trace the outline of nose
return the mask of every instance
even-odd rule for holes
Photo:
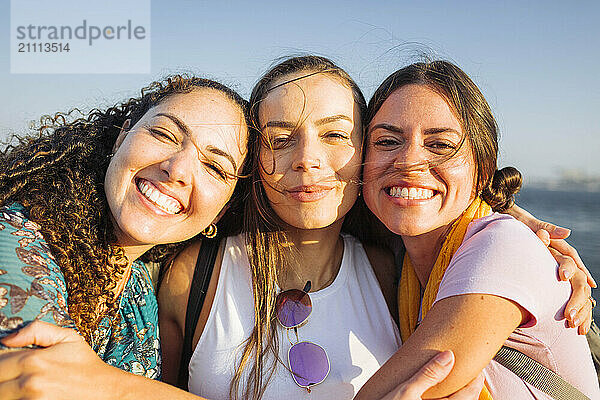
[[[394,160],[394,168],[407,172],[414,171],[427,171],[430,167],[429,155],[421,142],[414,141],[410,141],[400,148]]]
[[[172,154],[160,163],[161,171],[168,177],[169,181],[178,183],[183,186],[190,184],[192,179],[193,169],[197,167],[198,156],[197,151],[192,151],[195,149],[186,148],[182,148]]]
[[[317,138],[306,138],[300,138],[300,139],[293,154],[292,170],[308,172],[311,170],[321,168],[321,163],[324,158],[323,146]]]

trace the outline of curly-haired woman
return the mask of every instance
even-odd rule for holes
[[[245,158],[247,135],[246,113],[247,103],[234,91],[214,81],[193,77],[173,76],[142,89],[141,96],[103,110],[94,109],[85,117],[69,121],[69,115],[60,113],[42,118],[38,133],[21,139],[1,153],[0,161],[0,338],[34,320],[48,321],[59,326],[76,328],[101,358],[109,364],[151,378],[160,377],[160,355],[156,298],[148,270],[143,261],[161,262],[185,242],[216,222],[232,195]]]

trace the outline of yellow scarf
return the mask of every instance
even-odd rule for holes
[[[492,211],[490,206],[478,197],[470,205],[453,225],[443,244],[427,283],[422,299],[421,312],[423,320],[432,306],[437,294],[442,279],[452,257],[462,243],[469,223],[478,218],[490,215]],[[403,261],[403,268],[398,293],[399,317],[401,336],[404,342],[415,330],[417,325],[421,300],[421,286],[407,253]],[[480,395],[478,400],[493,400],[485,386]]]

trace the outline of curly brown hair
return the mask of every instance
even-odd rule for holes
[[[231,89],[215,81],[189,76],[175,75],[153,83],[142,89],[140,95],[104,110],[94,109],[84,115],[76,109],[68,113],[58,113],[41,117],[39,125],[29,136],[15,136],[0,154],[0,207],[18,201],[28,210],[29,218],[41,226],[41,231],[64,275],[67,287],[69,314],[87,341],[94,346],[94,332],[105,316],[115,323],[118,304],[113,291],[122,276],[128,261],[122,249],[118,247],[110,218],[110,212],[104,192],[104,180],[113,147],[125,121],[129,119],[132,127],[150,109],[173,94],[187,93],[197,88],[212,88],[224,93],[247,115],[247,102]],[[161,262],[184,246],[186,242],[156,246],[142,256],[143,261]],[[76,112],[83,116],[72,118]]]

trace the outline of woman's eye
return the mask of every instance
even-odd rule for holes
[[[149,128],[149,130],[154,136],[160,138],[158,139],[169,141],[177,144],[177,140],[175,136],[168,132],[164,130],[155,128]]]
[[[373,141],[373,145],[376,147],[385,148],[395,147],[399,145],[400,145],[400,141],[398,139],[392,138],[379,138]]]
[[[452,143],[441,141],[439,142],[434,142],[429,144],[428,146],[433,149],[441,152],[452,151],[456,149],[456,146]]]
[[[349,139],[349,135],[347,133],[340,131],[330,131],[332,132],[327,132],[325,135],[326,138],[337,140],[345,140]]]
[[[274,150],[275,149],[280,149],[286,146],[290,143],[291,139],[290,136],[284,135],[280,136],[277,136],[271,139],[271,144]]]
[[[205,165],[210,171],[214,173],[220,178],[224,180],[226,180],[228,176],[220,166],[212,163],[207,162]]]

